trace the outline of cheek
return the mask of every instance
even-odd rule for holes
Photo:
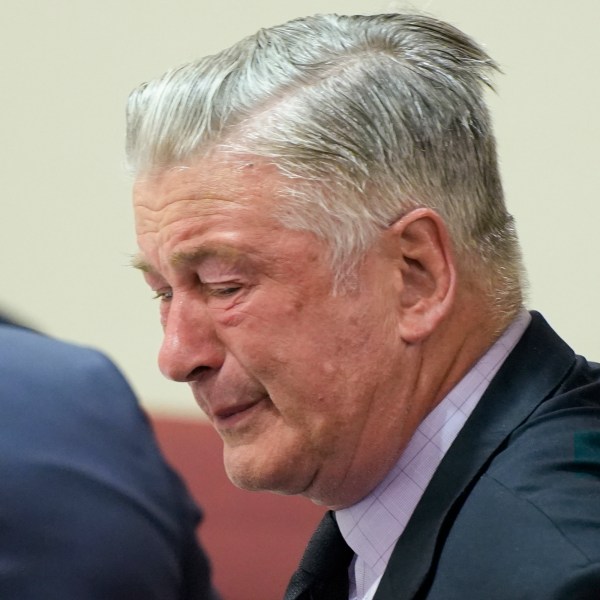
[[[291,398],[284,409],[302,416],[302,412],[320,414],[335,414],[340,410],[344,414],[361,412],[358,397],[368,394],[366,388],[373,380],[372,373],[377,371],[382,361],[380,345],[386,345],[386,340],[382,339],[380,322],[378,335],[373,323],[355,310],[345,307],[304,304],[292,301],[267,302],[268,298],[257,296],[255,302],[227,311],[214,311],[214,317],[219,336],[227,348],[250,374],[261,382],[278,405],[283,398]],[[291,399],[296,399],[296,407]]]
[[[236,307],[231,309],[211,308],[210,311],[211,316],[215,324],[218,328],[222,328],[224,335],[227,335],[228,330],[232,328],[237,328],[243,324],[247,316],[245,312]],[[233,332],[230,337],[236,334]]]
[[[211,309],[211,314],[219,337],[225,346],[236,358],[239,362],[255,376],[265,377],[269,378],[279,376],[290,366],[302,361],[302,343],[295,329],[299,319],[289,318],[281,313],[281,307],[255,304],[240,305],[228,310]]]
[[[360,426],[365,405],[365,395],[354,386],[353,390],[347,384],[348,375],[337,370],[327,375],[324,368],[299,363],[276,373],[265,386],[280,417],[283,427],[294,431],[303,441],[304,446],[318,456],[324,456],[334,451],[344,439],[351,439],[354,428]]]

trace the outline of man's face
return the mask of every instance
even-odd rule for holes
[[[402,399],[404,346],[396,327],[397,283],[394,266],[379,243],[366,255],[359,268],[357,290],[332,294],[332,274],[326,259],[326,244],[310,233],[285,229],[272,216],[281,179],[274,167],[249,163],[244,167],[213,159],[196,163],[193,167],[168,170],[135,183],[134,200],[140,259],[146,280],[159,299],[164,338],[159,357],[160,368],[167,377],[189,383],[196,400],[224,441],[224,462],[230,478],[241,487],[305,495],[330,507],[354,503],[371,490],[393,464],[414,425],[410,403]]]

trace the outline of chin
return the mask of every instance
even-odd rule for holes
[[[314,479],[309,468],[300,461],[290,459],[278,461],[275,456],[271,455],[259,457],[253,456],[251,450],[241,448],[229,449],[225,446],[224,455],[224,464],[227,475],[233,484],[242,489],[250,491],[268,491],[285,495],[304,495]]]

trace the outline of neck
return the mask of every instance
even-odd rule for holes
[[[469,371],[481,356],[485,354],[515,317],[515,314],[500,314],[490,305],[463,294],[463,298],[458,298],[453,312],[429,338],[423,341],[418,351],[421,357],[421,366],[416,381],[415,389],[423,409],[421,420],[442,401],[450,391]]]

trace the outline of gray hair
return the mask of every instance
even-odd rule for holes
[[[505,207],[491,122],[484,96],[497,65],[474,41],[452,26],[421,14],[387,14],[367,16],[317,15],[262,30],[223,51],[166,73],[163,77],[139,87],[130,96],[127,114],[127,147],[129,166],[136,175],[187,163],[214,150],[262,157],[276,165],[289,182],[278,200],[276,215],[286,227],[310,231],[330,242],[332,263],[339,282],[346,278],[379,231],[413,208],[430,207],[440,214],[450,230],[461,275],[491,295],[498,309],[508,316],[521,306],[523,269],[513,220]]]

